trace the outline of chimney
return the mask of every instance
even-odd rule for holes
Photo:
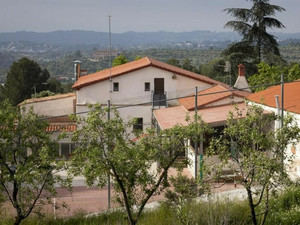
[[[81,68],[81,61],[77,60],[75,61],[74,62],[74,77],[76,82],[80,76],[81,71],[80,66]]]
[[[243,90],[244,91],[252,92],[251,91],[245,75],[245,66],[243,64],[239,64],[238,67],[238,76],[236,81],[234,85],[234,88]]]
[[[245,66],[243,64],[239,64],[238,67],[238,76],[245,76]]]

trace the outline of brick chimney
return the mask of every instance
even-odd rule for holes
[[[238,67],[238,76],[245,76],[245,66],[243,64],[239,64]]]
[[[246,73],[246,69],[244,65],[243,64],[239,64],[238,67],[238,76],[236,81],[234,85],[234,88],[241,89],[241,90],[251,92],[251,91],[248,84],[245,74]]]

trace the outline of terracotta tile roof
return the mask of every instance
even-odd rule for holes
[[[176,106],[178,107],[173,107],[156,110],[154,111],[154,115],[161,129],[168,129],[178,124],[181,125],[187,125],[186,117],[189,116],[191,119],[195,116],[194,111],[189,112],[182,106]],[[203,121],[213,126],[218,124],[223,123],[227,120],[228,115],[230,111],[234,113],[236,105],[242,112],[244,117],[246,114],[246,107],[245,103],[241,103],[234,105],[226,105],[206,108],[198,110],[198,114],[203,120]]]
[[[74,123],[76,122],[72,120],[71,121],[70,116],[65,115],[63,116],[59,116],[44,118],[50,123]]]
[[[144,58],[130,62],[117,66],[111,68],[111,77],[116,77],[136,70],[150,66],[156,67],[162,69],[179,74],[180,75],[192,78],[193,79],[202,81],[206,83],[213,84],[218,84],[226,86],[224,83],[217,81],[203,75],[200,75],[169,64],[165,63],[159,61],[148,57],[144,57]],[[110,69],[106,69],[89,75],[82,76],[78,79],[72,87],[75,89],[79,89],[85,86],[105,80],[109,79],[110,75]]]
[[[206,105],[220,100],[230,96],[232,95],[241,97],[245,97],[249,95],[250,94],[249,92],[236,90],[229,91],[230,89],[221,85],[217,85],[199,92],[198,93],[198,102],[197,104],[198,108]],[[191,97],[183,98],[179,99],[179,103],[189,110],[193,110],[195,107],[195,96]],[[217,92],[216,94],[211,94],[214,93]]]
[[[43,97],[39,98],[35,98],[27,99],[17,105],[21,106],[27,104],[38,102],[42,102],[45,101],[58,99],[70,97],[74,97],[75,99],[75,93],[67,93],[65,94],[59,94],[51,96]]]
[[[76,131],[77,126],[75,125],[77,124],[71,123],[73,124],[63,123],[52,123],[46,128],[46,132],[72,132]]]
[[[47,132],[72,132],[76,131],[77,126],[75,121],[71,120],[69,116],[61,116],[57,117],[50,117],[45,120],[47,120],[49,124],[47,128],[46,129]]]
[[[295,113],[300,114],[300,81],[293,81],[295,82],[285,83],[284,88],[284,109],[291,112]],[[281,104],[281,87],[282,86],[278,85],[277,86],[273,86],[268,88],[265,90],[252,94],[247,97],[248,100],[268,106],[275,108],[276,108],[275,95],[279,95],[280,102]]]

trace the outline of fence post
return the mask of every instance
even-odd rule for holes
[[[108,175],[108,194],[107,192],[108,196],[108,209],[112,208],[111,207],[111,186],[110,179],[110,175]],[[108,100],[107,105],[108,109],[107,114],[107,119],[109,122],[110,118],[110,106],[111,108],[110,100]],[[107,149],[107,151],[110,151],[110,149]],[[109,147],[108,145],[107,148]]]
[[[197,125],[198,113],[197,109],[198,101],[198,88],[196,85],[195,90],[195,117],[194,116],[196,127],[196,139],[194,144],[195,152],[195,180],[197,180],[197,174],[198,170],[197,165],[198,167],[197,163],[198,147],[198,136],[197,132],[198,130]]]

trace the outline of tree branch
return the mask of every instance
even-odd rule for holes
[[[178,157],[178,155],[175,155],[174,157],[164,169],[163,173],[160,176],[157,182],[150,192],[149,192],[147,196],[142,203],[139,209],[138,213],[137,218],[139,218],[147,202],[151,197],[155,191],[156,191],[164,177],[165,177],[168,171],[168,170],[173,164]]]
[[[40,197],[45,186],[49,175],[50,175],[51,171],[48,171],[48,173],[46,175],[42,185],[36,197],[31,205],[28,210],[26,214],[25,212],[24,218],[27,218],[29,216],[33,209],[36,204],[36,203]]]

